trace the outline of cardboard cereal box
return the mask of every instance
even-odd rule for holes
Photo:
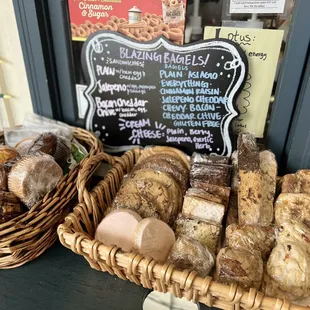
[[[185,20],[186,0],[87,0],[68,0],[69,7],[72,37],[73,40],[84,40],[92,33],[101,30],[106,30],[117,31],[131,38],[142,42],[151,40],[161,35],[165,36],[169,40],[177,44],[183,44]]]

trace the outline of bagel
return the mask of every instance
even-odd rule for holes
[[[89,29],[92,29],[93,28],[93,24],[88,20],[87,21],[86,19],[85,24]]]
[[[160,23],[159,23],[158,19],[154,18],[151,18],[150,21],[150,26],[153,27],[159,26]]]
[[[150,33],[146,32],[142,32],[141,35],[143,37],[147,39],[147,41],[152,40],[152,35]]]
[[[112,20],[115,24],[119,24],[120,22],[119,18],[116,16],[111,16],[110,19],[111,22]]]
[[[175,41],[182,41],[183,39],[183,33],[181,29],[177,28],[173,28],[169,30],[168,33],[170,40]]]
[[[87,33],[85,29],[81,27],[79,27],[76,32],[77,36],[80,37],[87,37]]]
[[[99,30],[103,30],[104,28],[104,24],[103,24],[99,22],[95,25],[98,29],[99,27]]]
[[[113,27],[112,28],[113,31],[117,31],[118,30],[118,26],[117,25],[114,21],[110,20],[109,20],[106,25],[107,26]]]

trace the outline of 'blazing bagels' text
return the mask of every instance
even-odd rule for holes
[[[129,60],[130,59],[155,62],[169,64],[175,64],[191,66],[206,66],[210,57],[210,53],[204,56],[198,56],[194,54],[177,54],[169,52],[161,53],[149,51],[140,51],[133,49],[129,49],[124,47],[120,47],[120,58]]]

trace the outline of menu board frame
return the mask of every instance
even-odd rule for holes
[[[213,39],[181,46],[173,44],[163,37],[147,42],[141,43],[110,31],[102,31],[94,34],[87,40],[82,51],[82,68],[90,83],[84,93],[89,103],[89,108],[86,119],[86,128],[97,133],[104,144],[107,148],[117,150],[132,147],[132,144],[140,145],[161,144],[178,146],[189,153],[194,151],[198,151],[227,156],[231,155],[233,148],[231,125],[232,120],[238,116],[238,112],[236,108],[236,99],[244,85],[248,70],[248,61],[245,54],[238,44],[226,39]],[[125,46],[138,55],[144,53],[152,55],[156,53],[157,60],[146,58],[143,63],[144,70],[155,62],[166,65],[166,57],[171,56],[168,61],[177,58],[185,60],[188,66],[183,65],[183,69],[196,68],[192,76],[194,84],[195,75],[204,75],[199,81],[205,84],[208,90],[212,91],[211,83],[207,83],[210,79],[204,76],[217,74],[218,90],[221,89],[222,95],[214,96],[214,99],[221,98],[225,101],[213,106],[213,110],[209,114],[217,117],[217,128],[212,128],[211,121],[200,122],[204,127],[185,128],[185,133],[180,133],[182,129],[172,129],[166,128],[171,121],[165,122],[165,113],[158,115],[156,120],[151,120],[146,116],[142,120],[146,128],[153,126],[152,137],[146,141],[145,136],[139,136],[129,133],[128,144],[112,145],[105,141],[109,140],[114,142],[117,138],[120,142],[126,133],[125,122],[127,118],[117,113],[119,108],[98,108],[101,104],[99,96],[103,92],[106,99],[109,93],[114,93],[105,88],[118,86],[125,90],[125,83],[117,80],[114,76],[119,70],[113,69],[114,60],[119,60],[116,51],[111,49],[126,50]],[[112,125],[112,132],[113,138],[111,138],[111,125],[110,132],[107,128],[109,121],[116,113],[122,123]],[[185,136],[178,139],[168,138],[167,132],[173,134],[182,134]],[[207,72],[211,63],[214,71],[218,69],[219,73]],[[105,126],[97,119],[101,116],[106,118]],[[209,139],[193,136],[199,131],[198,135],[209,136]],[[103,79],[112,79],[108,76],[112,76],[113,84],[109,84]],[[99,67],[102,72],[103,81],[98,74]],[[116,105],[116,100],[101,100],[105,102],[112,102]],[[138,100],[147,103],[149,108],[151,103],[146,100]],[[154,82],[158,82],[162,77],[158,76]],[[145,78],[149,81],[153,77],[149,76]],[[115,89],[115,93],[123,91]],[[207,95],[202,97],[212,99]],[[140,72],[136,72],[145,74],[145,70]],[[114,134],[119,130],[119,135]],[[153,108],[153,114],[157,112]],[[215,80],[210,80],[214,84]],[[195,105],[199,104],[193,101]],[[114,65],[119,68],[118,64]],[[139,126],[142,126],[140,121]]]

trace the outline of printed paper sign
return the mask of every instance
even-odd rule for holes
[[[183,46],[172,44],[162,36],[150,42],[137,42],[115,32],[102,32],[91,35],[84,45],[82,52],[82,68],[88,80],[85,95],[89,103],[89,108],[86,119],[86,129],[93,130],[108,149],[118,149],[123,146],[142,145],[168,145],[180,148],[190,155],[194,151],[230,156],[233,148],[231,123],[238,115],[236,107],[236,99],[239,93],[243,88],[245,79],[247,75],[247,59],[242,49],[235,43],[226,39],[219,39],[190,44]]]
[[[284,11],[285,4],[285,0],[230,0],[230,14],[237,13],[277,13],[282,14]]]
[[[242,28],[218,27],[205,27],[204,39],[215,38],[218,34],[220,38],[224,38],[237,42],[245,52],[248,58],[249,66],[248,76],[243,90],[237,100],[237,105],[239,109],[240,115],[236,120],[234,126],[235,132],[250,132],[256,135],[256,137],[262,138],[264,131],[276,70],[283,36],[283,30],[248,29]]]

